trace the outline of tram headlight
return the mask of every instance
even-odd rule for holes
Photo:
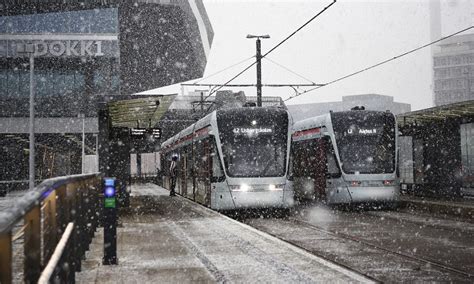
[[[383,184],[386,186],[390,186],[394,185],[395,181],[393,180],[384,180]]]
[[[241,184],[240,187],[240,191],[247,192],[245,191],[249,191],[250,187],[246,184]]]
[[[269,186],[269,190],[272,191],[282,191],[284,188],[284,184],[280,184],[274,185],[275,184],[270,184]]]
[[[231,185],[229,186],[230,190],[235,191],[241,191],[246,192],[250,190],[250,186],[246,184],[243,184],[239,185]]]

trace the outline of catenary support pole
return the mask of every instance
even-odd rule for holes
[[[256,65],[257,73],[257,106],[260,107],[262,106],[262,91],[261,72],[261,43],[260,38],[257,38],[256,43],[256,53],[257,67]]]

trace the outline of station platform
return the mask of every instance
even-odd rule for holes
[[[167,190],[153,184],[135,185],[131,190],[131,208],[121,216],[117,230],[117,243],[118,265],[102,265],[103,247],[103,232],[98,230],[82,265],[82,271],[76,274],[76,282],[81,283],[218,283],[228,282],[245,283],[261,282],[265,283],[360,282],[372,282],[368,279],[350,270],[318,257],[278,239],[179,196],[169,198]]]

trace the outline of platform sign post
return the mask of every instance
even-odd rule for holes
[[[103,265],[113,265],[118,263],[117,252],[117,220],[116,183],[116,179],[105,177],[104,180],[104,246],[104,250]]]

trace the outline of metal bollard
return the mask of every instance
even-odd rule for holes
[[[116,178],[104,178],[104,216],[103,214],[104,222],[104,250],[103,265],[113,265],[118,263],[117,252],[117,236],[116,232],[117,222],[117,211],[116,204],[117,206],[116,191]]]

